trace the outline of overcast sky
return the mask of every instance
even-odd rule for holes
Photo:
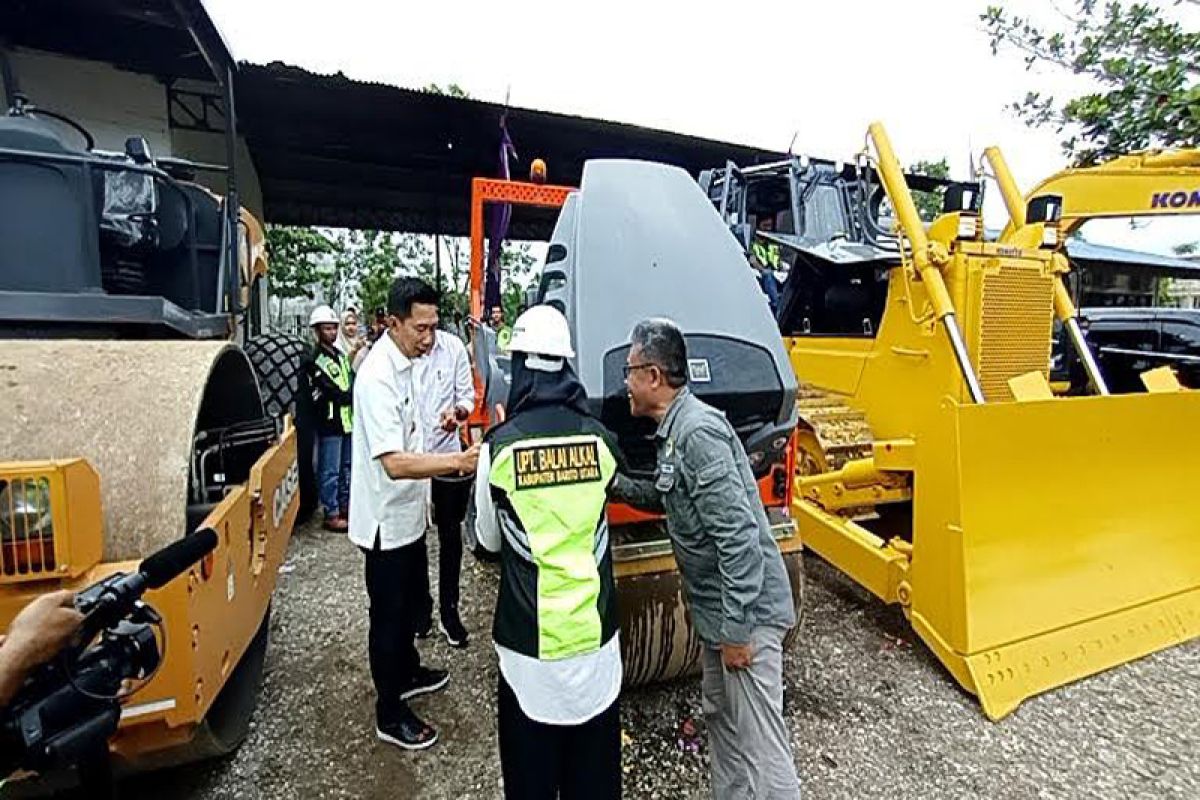
[[[947,156],[955,177],[967,177],[969,153],[1000,144],[1023,189],[1065,165],[1055,132],[1027,129],[1005,106],[1031,89],[1072,90],[1078,79],[1055,72],[1028,72],[1015,53],[993,57],[978,19],[986,0],[862,0],[722,2],[535,0],[481,3],[374,0],[204,0],[237,58],[258,63],[279,60],[315,71],[409,87],[456,82],[476,98],[526,107],[602,118],[785,151],[795,135],[795,151],[848,160],[862,148],[867,123],[882,119],[904,164]],[[1006,219],[997,191],[989,192],[988,225],[1000,227]],[[1005,5],[1044,16],[1052,4],[1019,0]],[[1140,243],[1127,224],[1113,234],[1113,243]]]

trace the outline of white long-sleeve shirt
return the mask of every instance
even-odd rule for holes
[[[495,644],[501,673],[513,691],[524,714],[537,722],[554,725],[581,725],[609,708],[619,695],[623,671],[618,632],[597,651],[560,660],[543,661]],[[500,552],[501,534],[490,487],[490,446],[485,442],[481,447],[477,468],[474,495],[476,510],[476,533],[479,543],[491,552]]]
[[[442,412],[460,409],[469,413],[475,406],[475,387],[468,354],[462,341],[452,333],[437,329],[433,346],[428,354],[414,361],[415,379],[417,383],[424,428],[426,453],[452,453],[461,451],[461,444],[456,431],[445,431],[439,426]]]

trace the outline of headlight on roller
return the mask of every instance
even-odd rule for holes
[[[55,566],[54,530],[49,479],[42,477],[15,477],[0,480],[0,573],[7,576],[33,574],[53,570]]]
[[[45,478],[17,478],[10,480],[0,480],[0,541],[7,542],[25,541],[31,536],[53,537],[49,481]]]

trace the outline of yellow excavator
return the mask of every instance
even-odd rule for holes
[[[985,241],[978,193],[958,186],[946,193],[944,211],[926,228],[884,128],[878,122],[869,128],[871,150],[857,171],[862,183],[878,182],[863,204],[881,219],[894,215],[896,259],[888,264],[855,262],[853,247],[838,240],[796,249],[778,317],[800,383],[797,468],[792,509],[805,545],[886,602],[900,604],[914,628],[962,686],[978,696],[988,717],[1000,719],[1035,694],[1200,635],[1200,524],[1190,500],[1194,471],[1188,468],[1200,441],[1200,396],[1162,373],[1148,377],[1148,394],[1111,396],[1079,330],[1077,314],[1062,280],[1070,269],[1061,242],[1085,218],[1112,214],[1194,212],[1200,204],[1200,182],[1179,168],[1195,162],[1195,153],[1144,155],[1054,177],[1024,203],[997,149],[987,151],[1013,220],[998,241]],[[1054,318],[1064,323],[1088,370],[1097,393],[1081,397],[1055,397],[1047,380]],[[1145,209],[1122,201],[1141,192]],[[837,316],[834,327],[815,324]]]

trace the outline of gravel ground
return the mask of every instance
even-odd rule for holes
[[[972,697],[961,691],[907,627],[901,614],[876,602],[821,561],[810,556],[803,636],[786,661],[786,710],[806,798],[957,798],[1200,797],[1200,769],[1195,760],[1200,740],[1200,643],[1192,642],[1029,701],[998,725],[987,721]],[[233,759],[161,773],[125,786],[125,796],[168,798],[494,798],[501,794],[494,726],[495,660],[487,634],[496,585],[494,573],[467,556],[464,573],[465,620],[474,637],[466,652],[450,650],[440,639],[422,644],[424,660],[452,670],[448,691],[416,701],[416,708],[441,729],[442,741],[430,751],[410,755],[376,742],[372,735],[373,697],[365,655],[366,621],[361,556],[345,539],[310,526],[297,531],[277,591],[265,685],[250,737]],[[707,798],[706,756],[697,680],[626,694],[623,700],[625,794],[631,798]],[[681,735],[693,719],[696,735]]]

